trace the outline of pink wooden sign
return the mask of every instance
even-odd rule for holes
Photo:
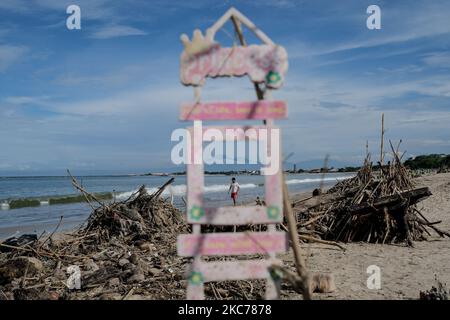
[[[210,49],[194,55],[184,51],[181,56],[181,67],[180,72],[181,82],[185,85],[203,86],[206,77],[237,76],[241,76],[248,75],[252,81],[260,83],[265,82],[269,88],[277,89],[281,86],[288,68],[287,52],[283,47],[276,45],[266,45],[251,45],[247,47],[242,47],[222,48],[218,45],[212,46]]]
[[[282,173],[280,169],[278,172],[272,175],[265,175],[265,199],[267,207],[280,208],[282,211],[283,201],[283,197],[282,188],[283,184]],[[272,151],[273,149],[271,143],[274,143],[280,145],[281,143],[279,134],[277,140],[272,140],[276,137],[272,137],[272,139],[268,139],[268,149]],[[278,160],[278,168],[282,168],[281,156],[276,157],[272,157],[272,161]]]
[[[187,211],[190,212],[196,208],[200,208],[203,204],[204,180],[204,169],[203,162],[196,164],[194,159],[202,159],[202,132],[198,133],[194,131],[192,127],[189,130],[192,138],[190,154],[190,161],[187,165]]]
[[[228,206],[230,207],[208,208],[199,208],[199,210],[192,210],[188,214],[188,223],[193,224],[225,225],[237,225],[260,224],[270,224],[281,223],[283,216],[281,210],[275,210],[271,207],[259,206],[240,206],[234,207]]]
[[[221,102],[199,103],[185,103],[181,105],[180,114],[180,120],[186,121],[187,120],[193,121],[194,120],[244,120],[251,119],[255,120],[270,119],[283,119],[287,117],[287,107],[285,101],[276,101],[260,100],[262,101],[248,102]]]
[[[187,209],[190,213],[195,215],[194,210],[203,206],[204,177],[203,165],[189,164],[187,166],[187,182],[188,180],[187,189],[187,205],[188,205]]]
[[[286,50],[272,41],[247,18],[232,7],[203,35],[200,30],[195,30],[191,41],[187,35],[180,36],[185,48],[181,56],[180,77],[184,85],[196,86],[195,91],[196,103],[183,103],[180,112],[180,120],[195,121],[194,128],[189,128],[192,137],[187,168],[187,200],[186,213],[188,222],[192,225],[192,234],[179,235],[177,242],[178,255],[188,257],[194,257],[193,262],[188,269],[187,299],[204,299],[204,283],[211,281],[242,280],[247,279],[266,279],[266,299],[279,298],[280,288],[280,278],[270,276],[269,268],[271,264],[276,263],[275,254],[288,250],[288,239],[286,233],[276,231],[275,223],[280,223],[283,217],[282,184],[281,173],[272,174],[269,167],[260,169],[265,176],[265,198],[266,206],[253,206],[212,208],[204,207],[204,170],[202,158],[203,142],[214,139],[231,140],[265,140],[273,162],[272,152],[280,153],[278,132],[269,131],[275,128],[271,119],[282,119],[287,117],[286,103],[282,101],[232,102],[220,102],[200,103],[201,91],[198,87],[204,85],[206,78],[247,75],[253,83],[265,83],[265,96],[269,97],[270,89],[276,89],[282,86],[288,66]],[[222,48],[214,39],[215,34],[230,18],[241,23],[254,33],[264,44],[245,47]],[[267,232],[201,233],[201,225],[216,225],[267,224]],[[227,126],[202,128],[201,120],[269,120],[264,126]],[[248,254],[268,254],[269,259],[204,262],[202,256],[226,256]],[[271,144],[274,137],[278,140]],[[213,134],[210,130],[217,130]]]
[[[283,263],[279,260],[275,259],[269,260],[241,260],[229,261],[207,262],[199,261],[194,263],[191,270],[188,275],[188,280],[194,282],[191,284],[198,284],[200,279],[203,283],[215,281],[237,280],[254,279],[261,279],[270,278],[269,267],[275,264],[280,265]],[[199,279],[194,277],[199,276]]]
[[[288,247],[288,243],[286,233],[282,232],[246,232],[244,233],[220,233],[198,234],[189,234],[179,235],[177,245],[178,251],[178,255],[188,257],[205,255],[209,256],[214,255],[234,255],[257,254],[267,254],[283,252],[287,251]]]

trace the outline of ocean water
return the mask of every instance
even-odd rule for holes
[[[71,229],[83,223],[87,218],[91,211],[90,207],[84,202],[80,200],[80,195],[73,187],[69,177],[0,177],[0,239],[25,233],[40,233],[46,231],[51,233],[63,216],[59,231]],[[88,177],[76,177],[81,185],[90,192],[98,194],[106,199],[124,200],[144,184],[150,193],[155,191],[171,177],[143,176],[90,176]],[[226,175],[205,176],[205,205],[216,206],[222,206],[231,205],[231,199],[227,192],[231,177]],[[243,203],[251,202],[258,196],[264,199],[264,176],[241,175],[236,177],[241,187],[238,202]],[[319,186],[322,178],[322,174],[291,174],[286,177],[288,188],[291,193],[310,191]],[[186,192],[186,176],[175,176],[175,181],[170,187],[166,189],[162,196],[173,200],[174,205],[183,210],[184,204],[182,198]],[[348,173],[331,173],[324,176],[324,186],[330,186],[341,180],[353,176]]]

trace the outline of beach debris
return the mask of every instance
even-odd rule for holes
[[[318,196],[322,194],[322,190],[319,188],[317,188],[313,190],[312,195],[314,197]]]
[[[0,299],[108,299],[125,298],[133,287],[135,292],[128,295],[127,299],[144,296],[148,299],[178,299],[184,296],[184,285],[181,285],[185,262],[176,256],[176,235],[189,227],[183,222],[181,211],[159,197],[165,188],[173,182],[173,177],[153,194],[148,194],[144,185],[126,200],[118,202],[112,201],[104,202],[81,187],[72,176],[73,187],[79,190],[92,209],[92,213],[84,224],[69,234],[53,234],[40,240],[36,235],[26,235],[16,238],[11,238],[1,243],[0,264]]]
[[[303,235],[319,237],[325,240],[331,240],[343,242],[351,242],[360,241],[372,243],[395,243],[406,242],[409,246],[413,246],[413,241],[426,240],[432,230],[442,237],[450,237],[450,233],[440,230],[435,226],[441,221],[430,221],[419,211],[416,204],[432,194],[428,187],[416,187],[409,171],[403,164],[399,155],[398,146],[396,150],[390,143],[393,157],[391,161],[384,165],[380,161],[376,167],[371,163],[370,153],[365,159],[364,164],[354,177],[349,179],[340,181],[326,193],[320,196],[314,204],[305,202],[296,207],[298,219],[298,231]]]
[[[309,291],[315,293],[331,293],[336,291],[336,287],[333,273],[316,273],[311,275],[309,281],[308,280]],[[286,282],[284,283],[290,286],[283,289],[292,288],[295,292],[299,293],[303,293],[305,288],[304,286],[304,282],[300,276],[289,269],[288,267],[279,265],[272,265],[270,268],[272,273],[274,272],[281,278]]]
[[[255,200],[255,205],[260,206],[265,206],[266,204],[264,200],[262,200],[258,195]]]
[[[173,179],[169,180],[154,193],[149,195],[143,185],[126,200],[118,202],[114,201],[102,202],[96,195],[85,190],[73,179],[74,188],[78,189],[92,208],[91,214],[84,224],[72,232],[64,234],[53,233],[43,239],[33,236],[14,239],[0,243],[0,248],[8,250],[0,253],[0,300],[24,299],[31,300],[94,300],[185,299],[187,280],[183,277],[189,259],[178,257],[176,253],[176,238],[179,233],[189,232],[190,228],[185,222],[181,211],[160,197],[166,187],[172,183]],[[205,284],[205,290],[208,294],[208,298],[225,299],[261,299],[265,293],[265,285],[263,281],[253,280],[251,281],[230,281]],[[34,240],[29,242],[24,239]]]
[[[67,268],[67,274],[71,275],[68,277],[67,282],[67,286],[69,290],[80,290],[81,288],[81,272],[79,266],[75,265],[72,265]]]
[[[28,276],[33,276],[43,270],[43,265],[41,261],[33,257],[21,256],[4,261],[0,266],[0,285],[21,277]]]
[[[334,277],[334,275],[330,273],[331,274],[314,274],[311,280],[311,292],[324,293],[331,293],[335,291],[336,291],[336,287]]]
[[[429,290],[424,291],[420,291],[420,300],[449,300],[450,292],[450,291],[446,289],[446,285],[439,281],[436,275],[435,278],[436,286],[431,286],[433,287]]]
[[[27,245],[33,245],[38,239],[37,235],[35,234],[25,234],[18,237],[13,237],[9,238],[2,242],[2,246],[0,246],[0,252],[9,252],[15,249],[13,248],[15,247],[19,247]]]

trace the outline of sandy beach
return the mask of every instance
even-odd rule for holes
[[[435,276],[443,283],[450,284],[450,239],[431,234],[427,241],[414,241],[414,247],[409,247],[404,243],[394,244],[340,243],[345,249],[314,243],[305,243],[301,245],[305,257],[307,270],[311,273],[333,273],[337,290],[330,293],[315,293],[313,299],[347,300],[360,299],[376,300],[381,299],[418,299],[420,290],[429,290],[435,284]],[[84,282],[94,281],[93,289],[72,292],[72,299],[123,299],[125,295],[129,299],[135,300],[158,299],[184,299],[186,292],[186,281],[183,275],[186,269],[187,260],[176,255],[176,237],[179,233],[160,229],[137,247],[133,245],[126,247],[119,243],[112,245],[105,242],[100,250],[93,242],[92,258],[85,257],[86,252],[75,250],[80,256]],[[440,229],[450,231],[450,173],[426,175],[415,179],[416,187],[425,186],[430,188],[432,195],[418,204],[418,207],[430,221],[443,221],[439,225]],[[251,289],[246,293],[236,296],[238,291],[228,291],[229,287],[220,285],[221,291],[225,298],[258,299],[264,291],[264,283],[254,283],[256,290]],[[371,289],[367,288],[367,267],[377,265],[381,272],[381,289]],[[65,290],[59,279],[66,279],[64,268],[55,271],[52,262],[48,262],[47,277],[53,281],[59,281],[60,290]],[[304,299],[291,286],[283,282],[281,299]],[[291,249],[288,253],[279,255],[285,266],[295,272],[294,259]],[[57,249],[59,241],[78,241],[66,232],[60,232],[53,235]],[[291,202],[311,197],[311,191],[291,195]],[[127,280],[115,276],[109,273],[120,273],[129,271],[135,275]],[[27,295],[27,299],[53,299],[39,290],[37,297]],[[122,259],[129,270],[122,271],[120,266]],[[134,295],[130,295],[128,291],[139,283]],[[233,290],[248,290],[236,284]],[[179,217],[179,225],[185,225],[184,218]],[[131,263],[130,249],[133,253],[135,262]],[[104,284],[95,283],[96,278],[101,279]],[[317,200],[313,198],[305,202],[312,202]],[[174,214],[169,207],[169,215]],[[5,297],[12,298],[9,292]],[[164,287],[164,292],[160,291],[160,287]],[[53,293],[57,296],[62,293]],[[208,283],[207,288],[211,289]]]
[[[403,245],[387,245],[359,243],[344,244],[345,252],[333,247],[316,244],[303,245],[304,250],[308,252],[306,258],[309,272],[334,273],[337,290],[330,294],[316,294],[315,299],[418,299],[420,290],[429,290],[435,283],[435,274],[442,283],[450,284],[450,238],[441,238],[434,233],[428,241],[414,242],[414,248],[410,248]],[[415,179],[418,186],[428,186],[433,195],[418,204],[418,207],[430,221],[443,220],[439,225],[442,230],[450,231],[450,173],[444,173],[420,177]],[[365,271],[369,265],[378,265],[381,269],[381,290],[371,290],[367,288],[366,282],[369,275]],[[282,256],[283,261],[288,265],[293,265],[293,255],[290,253]],[[300,298],[293,293],[283,298],[290,299]],[[300,199],[306,195],[295,195],[294,199]]]

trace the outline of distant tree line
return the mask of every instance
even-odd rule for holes
[[[405,166],[412,170],[423,169],[450,169],[450,155],[440,154],[431,154],[429,155],[422,155],[414,157],[407,159],[404,163]],[[286,170],[286,172],[291,173],[321,173],[325,171],[328,172],[355,172],[359,171],[361,167],[355,166],[346,166],[348,167],[336,168],[331,167],[327,169],[321,168],[309,170],[304,169]],[[248,174],[250,175],[259,174],[259,170],[241,170],[235,171],[229,170],[231,171],[205,171],[205,174],[214,175],[231,175]],[[381,164],[377,164],[373,163],[373,170],[379,170]],[[187,173],[185,171],[181,172],[171,173],[171,175],[184,175]]]
[[[356,172],[360,170],[360,167],[346,166],[348,167],[340,168],[339,167],[338,172]]]
[[[429,155],[422,155],[412,158],[410,158],[404,162],[405,166],[413,170],[418,169],[433,169],[450,168],[450,155],[440,154],[431,154]]]

